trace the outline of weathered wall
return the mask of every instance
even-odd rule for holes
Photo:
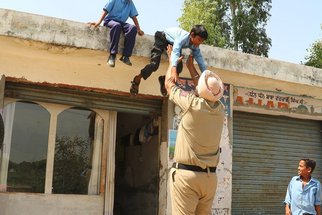
[[[21,79],[26,81],[38,83],[61,84],[77,88],[88,88],[99,91],[114,91],[117,93],[129,93],[130,86],[130,82],[133,78],[147,62],[145,58],[132,56],[133,66],[128,66],[117,60],[115,69],[106,65],[107,53],[103,51],[61,46],[57,46],[50,44],[10,37],[0,36],[0,72],[8,77],[12,77],[16,79]],[[163,74],[165,69],[161,69],[147,81],[142,82],[140,89],[140,93],[148,94],[159,95],[159,85],[157,79],[158,76]]]
[[[0,197],[1,215],[19,215],[23,214],[42,215],[44,214],[49,215],[55,215],[59,214],[70,215],[94,215],[103,214],[102,207],[103,209],[103,199],[99,196],[77,195],[70,195],[38,194],[14,193],[6,194],[0,193]]]
[[[314,87],[322,87],[322,70],[311,67],[283,62],[261,57],[223,49],[207,46],[200,46],[206,61],[210,67],[216,69],[226,83],[230,83],[237,86],[246,86],[251,87],[262,86],[267,90],[275,91],[277,89],[285,92],[297,94],[306,94],[318,98],[322,98],[322,91]],[[2,9],[0,9],[0,35],[17,37],[29,40],[41,41],[50,44],[56,44],[80,48],[100,50],[105,50],[108,43],[107,31],[104,26],[94,30],[90,29],[87,24],[25,13]],[[147,62],[153,42],[153,37],[149,35],[141,37],[137,36],[137,41],[133,55],[133,67],[124,67],[121,62],[117,62],[118,67],[113,70],[130,71],[132,76],[137,73]],[[91,55],[100,55],[100,59],[96,61],[96,65],[105,63],[107,55],[105,52],[92,51]],[[164,74],[166,67],[166,62],[164,62],[156,73],[153,77],[158,77],[159,74]],[[71,52],[70,48],[60,47],[62,53]],[[127,82],[132,79],[125,76],[119,77]],[[152,88],[152,94],[158,94],[158,88]],[[294,84],[298,84],[303,85],[300,91]],[[102,88],[115,88],[111,84]],[[123,88],[119,90],[127,92],[129,87]],[[100,70],[100,68],[94,67],[87,70]],[[46,47],[50,52],[58,47],[50,48]],[[104,70],[114,71],[110,68],[106,68],[104,64]],[[80,61],[93,59],[94,58],[79,59]],[[84,83],[75,82],[75,85]],[[187,72],[182,74],[187,77]],[[143,92],[149,94],[143,88]],[[66,59],[71,63],[71,59]],[[153,85],[158,83],[154,81]],[[101,87],[99,84],[95,86]]]
[[[106,28],[102,26],[96,29],[90,28],[88,24],[50,17],[26,13],[3,9],[0,8],[0,15],[1,19],[0,28],[0,35],[4,35],[22,38],[29,40],[33,40],[53,44],[82,48],[102,50],[106,50],[109,42],[109,37]],[[148,36],[141,37],[139,41],[138,40],[133,54],[139,56],[149,56],[150,52],[149,48],[152,44],[153,36]]]
[[[18,80],[23,80],[31,82],[70,85],[71,87],[88,88],[92,90],[117,93],[129,96],[130,81],[149,61],[150,50],[153,44],[153,36],[149,35],[138,37],[131,60],[134,66],[128,66],[119,61],[116,62],[116,68],[112,68],[105,65],[107,57],[106,49],[109,41],[108,32],[103,26],[95,30],[89,28],[87,24],[7,10],[0,9],[0,73]],[[322,99],[322,70],[306,66],[293,64],[208,46],[201,46],[201,50],[210,69],[215,69],[225,82],[234,86],[251,88],[297,95],[304,95],[316,99]],[[223,145],[226,154],[222,157],[226,163],[220,167],[220,186],[231,191],[231,141],[229,137],[231,129],[231,117],[226,122],[225,139]],[[159,69],[146,81],[141,81],[140,92],[144,96],[152,96],[156,98],[160,95],[157,77],[165,74],[167,63],[164,58]],[[215,206],[220,206],[213,212],[217,214],[230,214],[230,196],[227,196],[223,189],[219,189],[217,195]],[[181,76],[188,77],[188,73],[185,69]],[[165,202],[160,202],[160,205],[165,206]],[[122,49],[122,40],[119,48]],[[233,92],[229,94],[232,98]]]

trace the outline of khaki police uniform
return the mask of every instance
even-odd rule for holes
[[[215,172],[215,168],[219,161],[219,148],[225,112],[224,106],[220,101],[214,102],[210,102],[191,93],[184,91],[177,86],[173,86],[170,92],[169,99],[182,109],[183,115],[178,129],[176,143],[174,158],[176,162],[170,172],[170,187],[172,199],[172,215],[210,215],[212,204],[216,190],[217,182],[217,178]]]

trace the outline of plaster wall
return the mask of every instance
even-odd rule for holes
[[[75,214],[80,215],[92,215],[103,214],[103,198],[99,196],[75,195],[69,195],[39,194],[13,193],[8,194],[0,193],[1,214],[6,215],[19,215],[23,214],[42,215],[44,214],[49,215],[58,215],[56,214],[73,215]]]
[[[1,42],[0,61],[0,71],[16,78],[24,78],[32,82],[66,83],[71,85],[118,91],[128,93],[131,80],[149,61],[150,50],[153,44],[153,35],[138,36],[132,58],[133,66],[130,67],[119,61],[114,69],[105,65],[107,57],[106,49],[109,41],[108,32],[104,26],[97,29],[90,29],[86,23],[82,23],[8,10],[0,9],[1,22],[0,27]],[[201,45],[201,51],[210,69],[215,69],[225,82],[237,86],[256,88],[267,90],[283,92],[300,95],[304,94],[318,99],[322,99],[322,70],[316,68],[279,61],[271,59],[213,47]],[[140,86],[140,93],[147,95],[160,96],[157,77],[165,73],[168,64],[164,59],[158,71]],[[189,77],[186,69],[181,77]],[[39,64],[33,65],[33,59],[37,60]],[[13,61],[17,59],[21,60],[19,64]],[[122,40],[119,47],[122,51]],[[21,38],[19,40],[10,37]]]
[[[109,42],[108,31],[103,27],[96,29],[89,29],[88,24],[8,10],[0,9],[0,16],[1,20],[0,27],[0,73],[16,81],[26,81],[32,83],[43,83],[60,86],[64,85],[85,90],[88,89],[101,92],[112,93],[129,96],[130,81],[149,61],[150,51],[153,44],[153,36],[149,35],[138,37],[131,60],[134,66],[128,66],[117,60],[115,68],[107,67],[106,62],[108,54],[106,50]],[[224,82],[233,86],[259,89],[267,91],[287,93],[297,95],[303,95],[318,100],[322,100],[322,70],[311,67],[283,62],[233,51],[202,45],[201,51],[210,69],[215,70],[222,78]],[[222,189],[218,192],[214,206],[214,214],[230,214],[231,195],[227,195],[231,190],[231,159],[232,154],[231,139],[231,118],[227,117],[222,145],[225,153],[222,157],[222,162],[220,168],[220,187],[225,187],[226,191]],[[140,97],[152,97],[158,99],[164,99],[160,96],[157,76],[166,74],[167,62],[164,57],[159,69],[148,80],[140,82]],[[188,72],[185,68],[181,77],[189,77]],[[168,206],[162,199],[159,207]],[[119,50],[122,51],[122,39]],[[164,141],[161,146],[166,149]],[[5,200],[0,197],[0,203]],[[229,94],[233,98],[233,91]]]

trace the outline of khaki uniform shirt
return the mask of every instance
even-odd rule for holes
[[[191,165],[201,166],[201,168],[212,167],[216,167],[219,161],[219,148],[223,126],[225,111],[224,105],[220,101],[214,102],[210,102],[191,93],[184,91],[177,86],[173,86],[170,92],[169,99],[172,101],[182,109],[183,115],[178,129],[176,143],[174,158],[176,162]]]

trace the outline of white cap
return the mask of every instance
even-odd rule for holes
[[[215,102],[221,99],[223,95],[224,90],[224,86],[222,81],[218,75],[214,72],[209,70],[205,70],[201,75],[198,82],[197,89],[198,94],[200,97],[205,99],[209,101]]]

